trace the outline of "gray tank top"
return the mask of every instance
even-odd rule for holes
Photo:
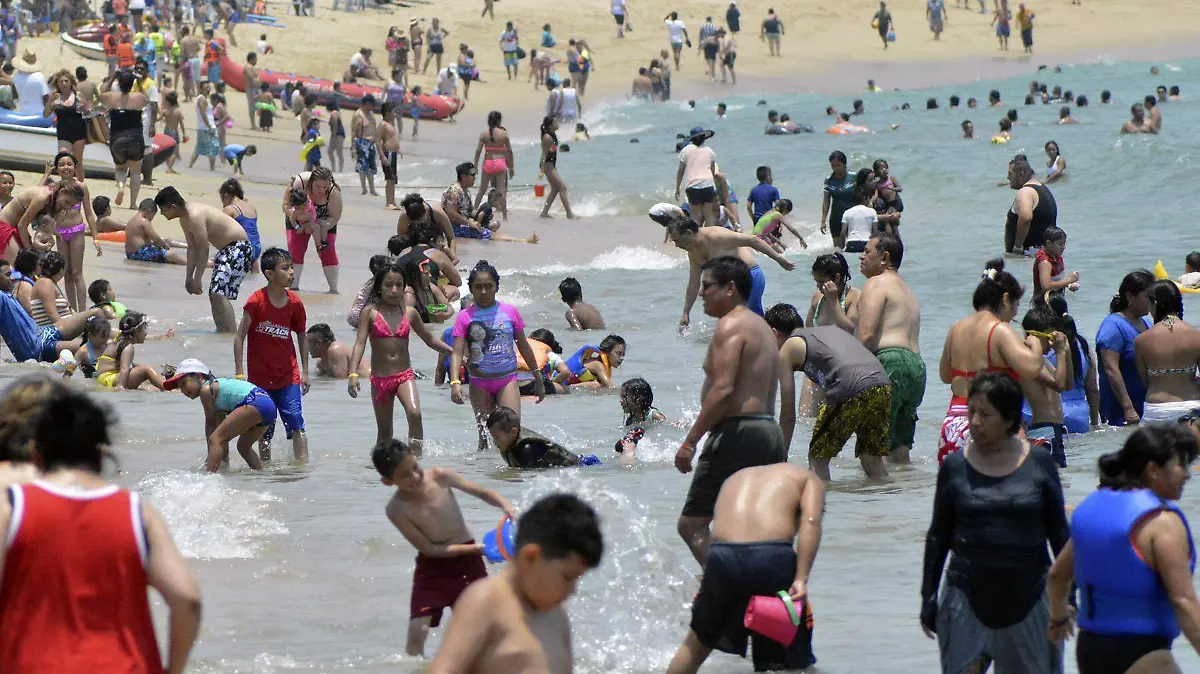
[[[827,401],[831,404],[839,404],[873,387],[890,385],[890,379],[877,358],[851,334],[834,325],[795,330],[791,336],[804,339],[807,347],[807,359],[803,369],[807,376],[823,388]]]

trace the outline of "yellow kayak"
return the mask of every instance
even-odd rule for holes
[[[1171,280],[1170,276],[1167,272],[1161,260],[1158,260],[1152,272],[1157,280]],[[1200,289],[1187,288],[1180,286],[1179,289],[1182,293],[1200,293]]]

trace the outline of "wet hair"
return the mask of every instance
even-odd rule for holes
[[[494,140],[494,130],[497,128],[505,128],[501,126],[502,116],[500,111],[492,110],[487,117],[487,123],[489,134],[489,139]]]
[[[740,298],[744,301],[750,296],[752,284],[751,274],[748,265],[738,257],[732,256],[722,256],[711,259],[702,265],[701,272],[708,272],[716,285],[723,286],[732,282]]]
[[[832,279],[839,275],[843,284],[848,283],[851,277],[851,274],[848,262],[842,253],[835,251],[836,252],[819,255],[814,261],[812,267],[813,276],[818,275]]]
[[[549,560],[565,559],[574,553],[582,558],[589,568],[596,568],[600,563],[604,548],[602,535],[595,510],[575,495],[558,493],[543,498],[523,513],[519,519],[515,543],[518,551],[528,545],[537,544],[543,556]]]
[[[1180,88],[1178,85],[1174,85],[1169,88],[1169,95],[1176,96],[1180,95]]]
[[[1116,490],[1129,490],[1145,488],[1144,476],[1147,466],[1152,463],[1161,467],[1169,463],[1173,458],[1177,458],[1182,466],[1186,467],[1196,459],[1199,451],[1195,437],[1188,428],[1179,423],[1143,425],[1131,433],[1119,451],[1101,455],[1097,462],[1100,478],[1100,487]]]
[[[843,152],[839,150],[834,150],[829,156],[828,160],[831,164],[836,160],[844,165],[848,165],[848,161],[846,156]]]
[[[369,272],[374,276],[385,264],[392,260],[392,255],[377,254],[372,256],[369,260],[368,265]]]
[[[389,273],[395,273],[401,276],[402,280],[406,286],[408,280],[403,267],[393,258],[390,257],[373,272],[374,276],[372,286],[371,295],[375,297],[381,297],[381,289],[383,281]]]
[[[759,182],[764,182],[771,176],[772,172],[770,167],[765,165],[757,167],[756,172],[756,177]]]
[[[426,204],[424,198],[418,193],[414,192],[405,195],[400,204],[409,220],[410,226],[414,221],[422,219],[426,212],[425,206]]]
[[[543,328],[539,328],[529,334],[529,338],[543,343],[550,347],[552,352],[558,354],[562,354],[563,348],[549,329]]]
[[[1067,239],[1067,233],[1062,229],[1056,226],[1053,226],[1046,229],[1044,233],[1043,239],[1045,243],[1065,242]]]
[[[1084,374],[1084,365],[1080,351],[1086,353],[1090,351],[1090,346],[1087,340],[1079,334],[1074,318],[1069,314],[1065,297],[1061,294],[1050,294],[1047,303],[1050,308],[1058,318],[1059,329],[1067,336],[1071,349],[1073,371],[1077,380]]]
[[[328,181],[330,184],[330,192],[334,189],[340,189],[336,182],[334,175],[331,169],[325,166],[317,166],[312,169],[306,188],[316,181]]]
[[[1035,301],[1022,319],[1022,327],[1025,331],[1050,332],[1057,330],[1060,322],[1056,313],[1050,308],[1046,302],[1039,301]]]
[[[780,199],[775,202],[774,208],[781,213],[786,215],[792,211],[794,207],[792,201],[788,199]]]
[[[1008,117],[1004,117],[999,120],[999,127],[1001,131],[1011,131],[1012,127],[1012,121]]]
[[[1031,94],[1026,94],[1024,101],[1024,105],[1033,105],[1035,102],[1034,96]]]
[[[1015,159],[1011,164],[1012,176],[1022,183],[1026,182],[1036,174],[1033,169],[1026,159]],[[1008,120],[1001,120],[1003,122]]]
[[[379,441],[374,447],[371,454],[372,463],[383,478],[391,479],[396,469],[406,457],[412,454],[412,448],[402,440],[392,438]]]
[[[409,246],[422,245],[434,247],[441,232],[432,220],[422,220],[410,221],[406,240],[401,241],[401,244],[397,251]],[[391,241],[389,238],[389,250],[391,250]]]
[[[989,92],[988,100],[992,102],[999,101],[1001,100],[1001,96],[999,90],[994,89]]]
[[[956,95],[949,96],[949,103],[951,107],[955,107],[959,106],[961,101],[960,97]]]
[[[19,463],[28,463],[32,458],[32,452],[34,445],[34,428],[43,410],[51,390],[57,386],[63,386],[41,373],[24,376],[17,380],[6,389],[0,401],[0,461]]]
[[[34,274],[41,259],[41,254],[36,249],[30,248],[24,248],[19,250],[12,263],[13,269],[28,277]]]
[[[539,137],[552,133],[549,129],[555,122],[556,118],[548,115],[544,117],[542,124],[541,122]]]
[[[699,232],[699,225],[689,217],[685,215],[683,216],[673,217],[664,224],[669,234],[674,237],[677,237],[684,234],[694,234]]]
[[[174,186],[168,185],[160,190],[156,195],[154,199],[156,205],[161,209],[168,207],[177,207],[182,208],[186,206],[186,202]]]
[[[494,278],[498,290],[500,283],[500,276],[497,270],[486,260],[479,260],[469,273],[468,280],[468,288],[473,286],[479,273],[488,273]]]
[[[1185,263],[1188,267],[1195,269],[1200,269],[1200,251],[1194,251],[1186,256]]]
[[[1019,383],[1009,375],[1001,372],[986,371],[979,374],[970,382],[968,393],[968,399],[981,395],[993,406],[1004,420],[1009,423],[1009,434],[1014,435],[1020,430],[1024,397]]]
[[[938,109],[939,105],[936,99],[932,97],[927,100],[926,105],[926,110],[931,110]]]
[[[147,198],[140,201],[138,205],[138,211],[142,213],[146,213],[152,216],[159,210],[154,203],[153,199]]]
[[[1144,107],[1148,109],[1156,106],[1157,100],[1154,95],[1148,95],[1143,98]]]
[[[781,334],[790,335],[793,331],[804,327],[804,320],[793,304],[779,303],[769,308],[765,313],[764,318],[770,327]]]
[[[582,291],[581,284],[573,277],[567,277],[559,284],[558,288],[562,301],[568,305],[574,302],[582,300]]]
[[[292,261],[289,252],[279,247],[272,247],[262,252],[260,260],[260,267],[263,272],[275,271],[281,263]]]
[[[239,199],[244,199],[245,197],[243,189],[239,181],[233,177],[223,182],[219,189],[219,194],[223,197],[227,197]]]
[[[885,232],[881,232],[872,237],[876,242],[877,249],[881,253],[887,253],[889,257],[889,261],[897,271],[901,267],[904,254],[904,246],[902,241],[899,236]]]
[[[1075,100],[1075,105],[1078,107],[1087,107],[1089,102],[1087,96],[1080,94]]]
[[[1129,272],[1123,279],[1115,296],[1111,299],[1109,307],[1111,313],[1118,313],[1124,310],[1129,306],[1128,295],[1135,295],[1146,291],[1154,284],[1155,279],[1152,273],[1145,269],[1140,269]]]
[[[620,385],[620,396],[629,402],[631,406],[643,415],[649,412],[653,405],[654,399],[653,391],[650,384],[643,378],[637,377],[626,381]]]
[[[627,346],[626,341],[621,336],[614,334],[609,334],[599,343],[599,349],[606,354],[610,353],[617,346]]]
[[[513,429],[520,429],[520,416],[514,409],[504,406],[497,406],[489,414],[486,420],[486,425],[488,429],[496,428],[498,427],[506,431]]]
[[[1018,121],[1018,114],[1016,109],[1009,109],[1006,113],[1006,118],[1015,123]]]
[[[290,190],[289,201],[293,207],[300,207],[308,203],[309,199],[307,191],[302,188],[294,188]]]
[[[108,335],[111,331],[111,326],[108,320],[102,316],[93,315],[86,320],[85,327],[85,339],[92,336],[99,335],[104,335],[106,343]]]
[[[873,198],[876,192],[876,190],[864,183],[866,182],[864,178],[854,189],[853,195],[856,202],[865,205],[870,205]]]
[[[107,302],[105,295],[112,285],[107,279],[96,279],[88,286],[88,296],[92,303],[96,305]]]
[[[335,340],[334,334],[330,326],[325,323],[319,323],[311,326],[307,329],[306,334],[309,339],[318,338],[324,342],[331,342]]]
[[[475,165],[471,162],[462,162],[455,167],[456,177],[459,179],[466,175],[471,174],[475,171]]]
[[[1182,320],[1184,313],[1182,295],[1176,283],[1169,280],[1158,280],[1151,286],[1148,292],[1148,298],[1151,303],[1151,312],[1155,323],[1161,322],[1171,315]]]
[[[118,328],[120,335],[116,343],[116,349],[114,359],[119,363],[121,355],[124,349],[133,344],[137,333],[141,329],[146,326],[146,319],[145,314],[130,310],[119,321]]]
[[[1107,102],[1111,100],[1111,92],[1108,90],[1103,90],[1101,93],[1101,102]]]
[[[94,214],[99,217],[104,217],[111,214],[111,201],[109,197],[101,195],[93,198],[92,207]]]
[[[1016,278],[1004,269],[1005,265],[1002,259],[997,258],[986,263],[983,277],[973,293],[973,306],[976,311],[987,309],[998,313],[1001,308],[1003,297],[1007,295],[1012,306],[1018,306],[1025,290]]]
[[[48,251],[42,258],[41,264],[43,276],[48,277],[52,277],[65,269],[65,257],[56,251]]]

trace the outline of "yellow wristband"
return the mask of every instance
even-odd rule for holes
[[[449,382],[451,386],[457,385],[461,385],[462,382],[459,380],[453,380]]]
[[[246,375],[244,374],[236,374],[234,379],[241,380],[246,380]]]
[[[349,378],[358,379],[360,375],[358,373],[354,372],[348,375]]]

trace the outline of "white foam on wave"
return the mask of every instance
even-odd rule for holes
[[[585,121],[590,136],[595,137],[627,135],[642,133],[652,129],[654,125],[648,124],[637,124],[630,126],[624,126],[616,120],[601,119],[593,123],[589,123]]]
[[[583,271],[626,270],[668,270],[686,265],[686,258],[668,255],[662,252],[642,247],[620,246],[613,250],[600,254],[587,263],[574,266],[562,264],[546,265],[533,270],[515,270],[501,271],[502,275],[513,273],[534,276],[559,275],[565,273]]]
[[[181,552],[185,557],[201,559],[243,559],[255,557],[264,537],[287,534],[288,528],[269,514],[269,504],[279,500],[268,493],[236,489],[221,475],[195,473],[184,471],[169,471],[147,477],[137,484],[137,488],[162,514]]]

